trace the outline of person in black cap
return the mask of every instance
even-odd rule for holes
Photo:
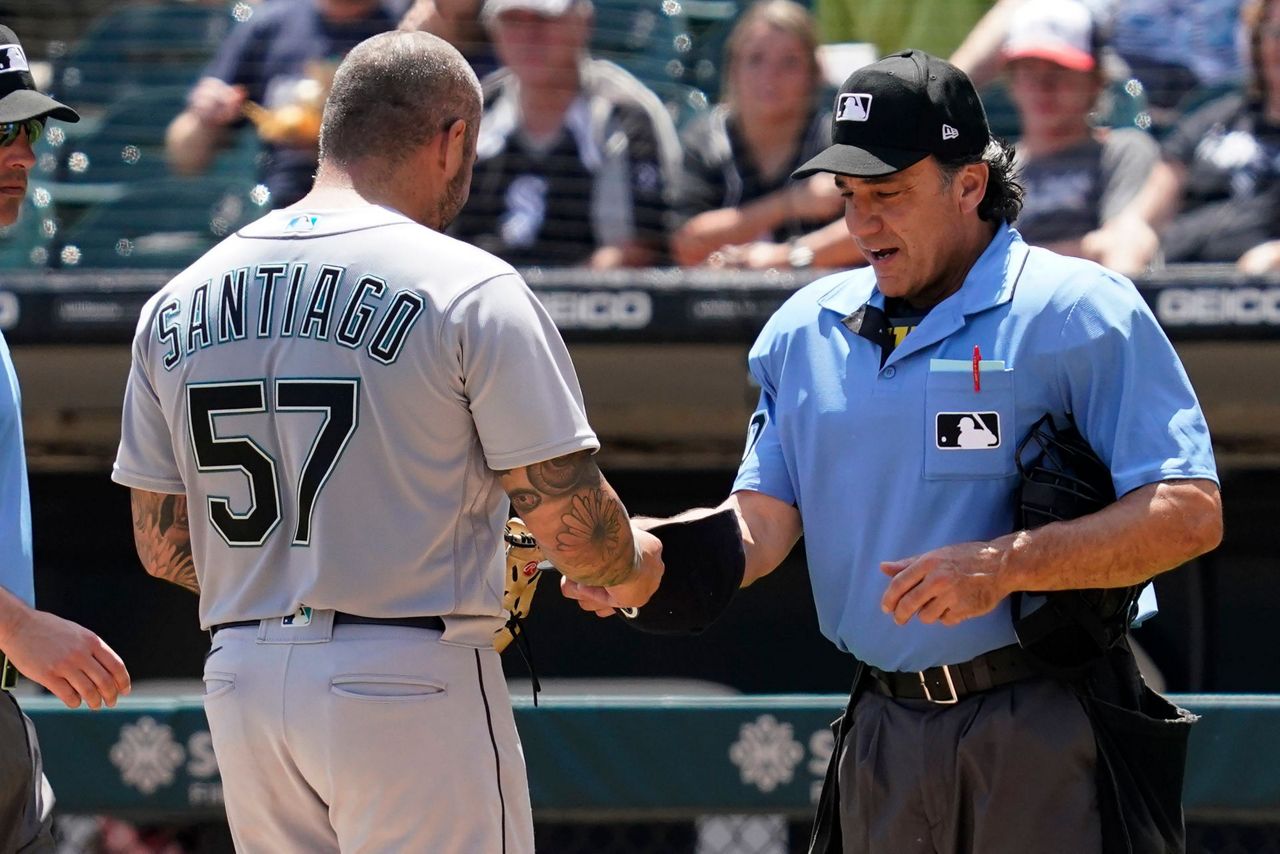
[[[1125,611],[1117,640],[1069,672],[1051,671],[1012,615],[1011,593],[1133,587],[1218,545],[1221,513],[1214,459],[1203,414],[1175,353],[1133,283],[1091,262],[1026,245],[1012,226],[1021,204],[1008,146],[993,139],[972,82],[952,64],[909,50],[865,66],[847,79],[834,101],[832,144],[794,173],[795,178],[830,172],[845,201],[845,224],[868,266],[819,279],[792,296],[768,322],[749,353],[749,369],[763,390],[731,497],[741,528],[748,584],[777,568],[802,533],[821,630],[856,661],[854,685],[832,757],[812,845],[814,852],[1036,852],[1040,854],[1182,850],[1181,778],[1189,717],[1143,686],[1124,638]],[[1063,431],[1073,422],[1099,457],[1119,499],[1092,512],[1037,527],[1017,520],[1022,443],[1048,414]],[[616,605],[608,590],[565,582],[562,589],[585,609],[603,614]],[[1122,746],[1145,758],[1127,764],[1105,722],[1125,718]]]
[[[51,825],[52,792],[43,776],[39,748],[32,726],[10,692],[18,670],[57,695],[68,707],[114,705],[118,695],[129,692],[130,678],[119,656],[94,633],[74,623],[35,609],[29,502],[23,446],[18,383],[6,343],[0,333],[0,673],[0,837],[0,852],[52,850]],[[16,222],[27,188],[28,172],[36,161],[32,149],[49,118],[75,122],[80,118],[75,111],[37,91],[24,51],[13,31],[0,25],[0,227]]]

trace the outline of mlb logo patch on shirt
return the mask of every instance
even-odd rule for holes
[[[868,121],[870,108],[873,98],[872,94],[856,93],[846,93],[839,96],[837,104],[836,117],[837,121],[854,121],[863,122]]]
[[[938,449],[947,450],[982,450],[999,448],[1001,443],[999,413],[992,411],[982,412],[938,412],[935,421],[935,444]]]
[[[289,232],[299,233],[310,232],[314,230],[319,220],[319,215],[300,214],[290,218],[286,225],[285,230]]]
[[[308,606],[301,606],[292,614],[282,618],[281,622],[282,626],[297,627],[307,626],[311,623],[312,617],[312,608]]]
[[[0,73],[29,71],[29,66],[24,52],[20,45],[14,44],[0,45]]]

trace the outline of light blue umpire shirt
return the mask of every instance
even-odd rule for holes
[[[757,491],[795,505],[802,516],[806,554],[821,631],[842,649],[883,670],[915,670],[963,661],[1016,641],[1008,603],[953,627],[912,621],[900,627],[879,606],[889,580],[879,564],[959,542],[989,540],[1014,530],[1017,445],[1047,412],[1061,428],[1068,414],[1111,470],[1117,496],[1156,481],[1187,478],[1218,480],[1207,426],[1182,364],[1132,282],[1091,262],[1027,246],[1015,229],[1003,223],[958,290],[933,308],[881,365],[881,346],[853,331],[886,305],[869,267],[825,277],[795,293],[770,319],[749,352],[749,368],[763,390],[733,491]],[[972,369],[975,345],[981,358],[977,390]]]
[[[31,532],[31,516],[21,418],[21,399],[16,375],[4,337],[0,333],[0,585],[30,606],[34,606],[34,589]]]

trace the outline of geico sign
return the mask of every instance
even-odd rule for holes
[[[1178,288],[1167,288],[1160,291],[1156,306],[1156,314],[1162,324],[1171,326],[1186,325],[1280,325],[1280,288],[1235,287],[1186,289]]]
[[[16,326],[20,313],[19,302],[17,296],[10,292],[0,291],[0,330],[8,330]]]
[[[602,291],[539,291],[537,295],[557,326],[562,329],[639,329],[647,326],[652,320],[652,300],[647,292],[635,290]]]

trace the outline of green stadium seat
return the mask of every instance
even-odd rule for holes
[[[134,91],[159,86],[191,86],[234,22],[227,8],[166,0],[161,2],[124,5],[110,10],[97,17],[82,38],[53,63],[52,95],[78,108],[103,107]]]
[[[649,85],[666,107],[677,129],[683,128],[685,124],[709,108],[709,101],[705,93],[693,86],[676,82],[656,82]]]
[[[168,123],[184,108],[187,92],[186,87],[152,87],[126,95],[109,106],[99,121],[88,123],[82,131],[79,125],[65,125],[65,138],[57,137],[50,141],[58,159],[54,178],[58,184],[85,187],[120,184],[165,177],[164,137]],[[65,200],[67,194],[59,193],[59,201]]]
[[[22,206],[19,218],[14,224],[0,228],[0,270],[39,268],[47,265],[50,255],[49,249],[56,233],[57,221],[47,188],[33,183]]]
[[[611,61],[621,66],[648,85],[685,81],[692,41],[687,32],[679,3],[674,0],[594,0],[595,22],[590,49],[593,56]]]
[[[198,178],[173,178],[127,185],[119,197],[93,206],[60,234],[56,253],[51,259],[52,266],[88,268],[183,268],[233,231],[266,211],[255,199],[250,182],[213,176]]]

